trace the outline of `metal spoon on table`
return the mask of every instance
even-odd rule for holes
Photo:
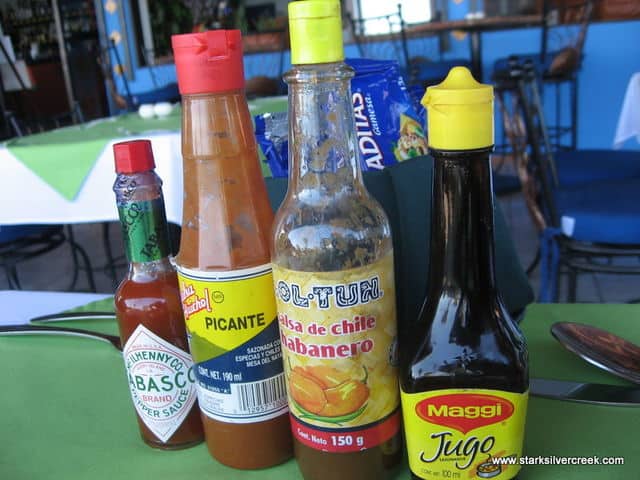
[[[609,332],[590,325],[571,322],[557,322],[552,325],[551,330],[552,335],[566,348],[588,362],[613,374],[640,385],[640,346]]]

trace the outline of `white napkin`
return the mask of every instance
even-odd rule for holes
[[[631,79],[628,85],[619,119],[614,141],[614,148],[621,148],[625,141],[635,136],[640,143],[640,72],[632,75]]]

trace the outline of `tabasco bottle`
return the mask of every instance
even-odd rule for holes
[[[505,480],[513,478],[519,471],[518,462],[522,449],[528,394],[528,356],[523,336],[508,314],[497,290],[494,270],[494,221],[490,154],[493,148],[493,88],[474,81],[466,67],[455,67],[441,84],[428,88],[422,101],[428,110],[429,147],[434,160],[429,276],[427,297],[418,320],[400,346],[401,369],[400,380],[403,414],[409,463],[413,478],[426,479],[459,478],[495,478]],[[499,463],[501,457],[512,457],[516,464]]]
[[[182,95],[182,146],[184,181],[184,200],[180,250],[176,259],[185,320],[195,363],[195,376],[207,445],[212,456],[223,464],[242,469],[263,468],[283,462],[292,455],[291,438],[269,250],[273,215],[259,164],[253,128],[245,95],[240,31],[217,30],[172,37],[179,88]]]
[[[359,167],[357,141],[350,89],[353,70],[344,63],[340,6],[337,0],[308,0],[288,3],[293,67],[285,76],[289,91],[289,180],[287,193],[275,219],[272,258],[285,371],[296,457],[305,479],[384,479],[384,470],[398,461],[400,417],[396,369],[392,362],[396,330],[393,253],[389,221],[381,207],[366,190]]]
[[[183,448],[200,443],[204,438],[197,404],[192,359],[189,353],[176,274],[169,260],[170,246],[160,178],[156,174],[151,144],[147,139],[116,143],[113,147],[117,176],[114,186],[129,270],[115,293],[115,307],[123,348],[123,354],[130,390],[143,440],[153,447],[164,449]]]

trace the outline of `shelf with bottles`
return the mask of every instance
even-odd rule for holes
[[[43,25],[53,22],[53,12],[49,0],[35,0],[21,4],[4,4],[2,10],[2,22],[5,31],[18,30],[22,28]]]

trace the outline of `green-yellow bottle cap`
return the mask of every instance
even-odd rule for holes
[[[291,64],[307,64],[330,63],[342,61],[344,57],[340,3],[339,0],[302,0],[290,2],[288,6],[291,58]]]
[[[453,67],[444,81],[437,85],[428,88],[422,100],[422,104],[427,108],[428,116],[428,142],[430,147],[442,150],[465,150],[482,148],[491,146],[494,142],[493,96],[493,87],[476,81],[466,67]]]

